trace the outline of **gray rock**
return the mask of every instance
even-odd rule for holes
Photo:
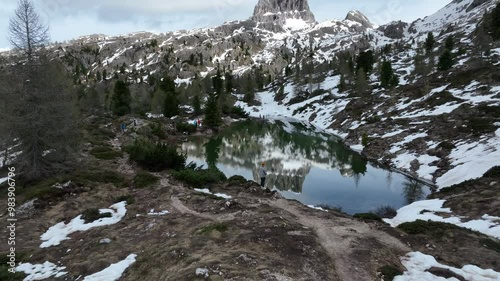
[[[269,24],[278,23],[278,25],[283,25],[287,19],[302,19],[309,23],[316,23],[315,18],[309,7],[307,0],[259,0],[259,1],[254,10],[254,13],[251,19],[256,22],[265,23]],[[271,25],[265,25],[264,27],[268,27],[275,28]]]
[[[474,9],[482,5],[487,2],[491,2],[488,0],[475,0],[467,7],[466,11],[469,12]]]
[[[405,29],[410,25],[408,23],[400,21],[395,21],[385,25],[381,26],[377,29],[385,34],[384,35],[390,38],[395,39],[400,39],[404,37],[404,33]]]
[[[373,25],[365,15],[358,11],[354,10],[348,13],[345,19],[345,20],[349,20],[351,21],[360,23],[363,27],[368,28],[373,28]]]

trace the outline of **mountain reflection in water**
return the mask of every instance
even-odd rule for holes
[[[233,175],[241,175],[250,180],[260,182],[257,171],[260,163],[265,162],[268,173],[266,187],[279,190],[285,197],[298,200],[306,204],[321,205],[340,208],[346,213],[367,212],[383,205],[398,208],[406,204],[422,199],[429,193],[429,189],[413,179],[407,179],[402,175],[371,165],[360,155],[350,150],[334,136],[318,131],[310,125],[285,119],[266,122],[246,121],[236,123],[210,139],[195,137],[182,145],[182,149],[188,156],[188,160],[207,166],[216,166],[229,177]]]

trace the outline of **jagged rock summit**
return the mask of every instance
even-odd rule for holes
[[[363,27],[368,28],[373,28],[373,24],[370,21],[364,14],[359,11],[355,10],[353,10],[349,12],[346,17],[345,20],[349,20],[355,22],[360,23]]]
[[[297,21],[302,21],[307,24],[312,24],[316,23],[315,18],[309,7],[308,0],[259,0],[254,10],[254,13],[251,20],[268,25],[271,24],[274,26],[278,25],[283,27],[289,25],[291,23],[295,23],[295,28]],[[290,28],[294,29],[293,26]]]

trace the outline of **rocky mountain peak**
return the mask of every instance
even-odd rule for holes
[[[272,23],[284,24],[287,19],[297,19],[302,20],[308,23],[315,23],[315,18],[309,7],[308,0],[259,0],[254,10],[254,13],[251,19],[257,22],[268,23],[274,22]]]
[[[353,10],[349,12],[346,17],[345,20],[349,20],[351,21],[360,23],[363,27],[368,28],[373,28],[373,25],[365,15],[359,11],[355,10]]]

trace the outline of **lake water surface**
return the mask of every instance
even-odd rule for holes
[[[240,175],[249,180],[260,182],[257,172],[261,162],[265,162],[268,173],[266,188],[277,190],[286,198],[295,199],[307,205],[336,207],[349,214],[373,211],[382,206],[390,206],[397,209],[412,202],[424,199],[430,192],[430,188],[416,180],[392,171],[378,167],[366,161],[363,157],[347,148],[337,137],[319,131],[310,125],[295,121],[282,119],[265,122],[253,121],[237,122],[211,139],[195,137],[182,145],[182,149],[188,156],[187,162],[193,161],[200,165],[215,165],[227,176]]]

